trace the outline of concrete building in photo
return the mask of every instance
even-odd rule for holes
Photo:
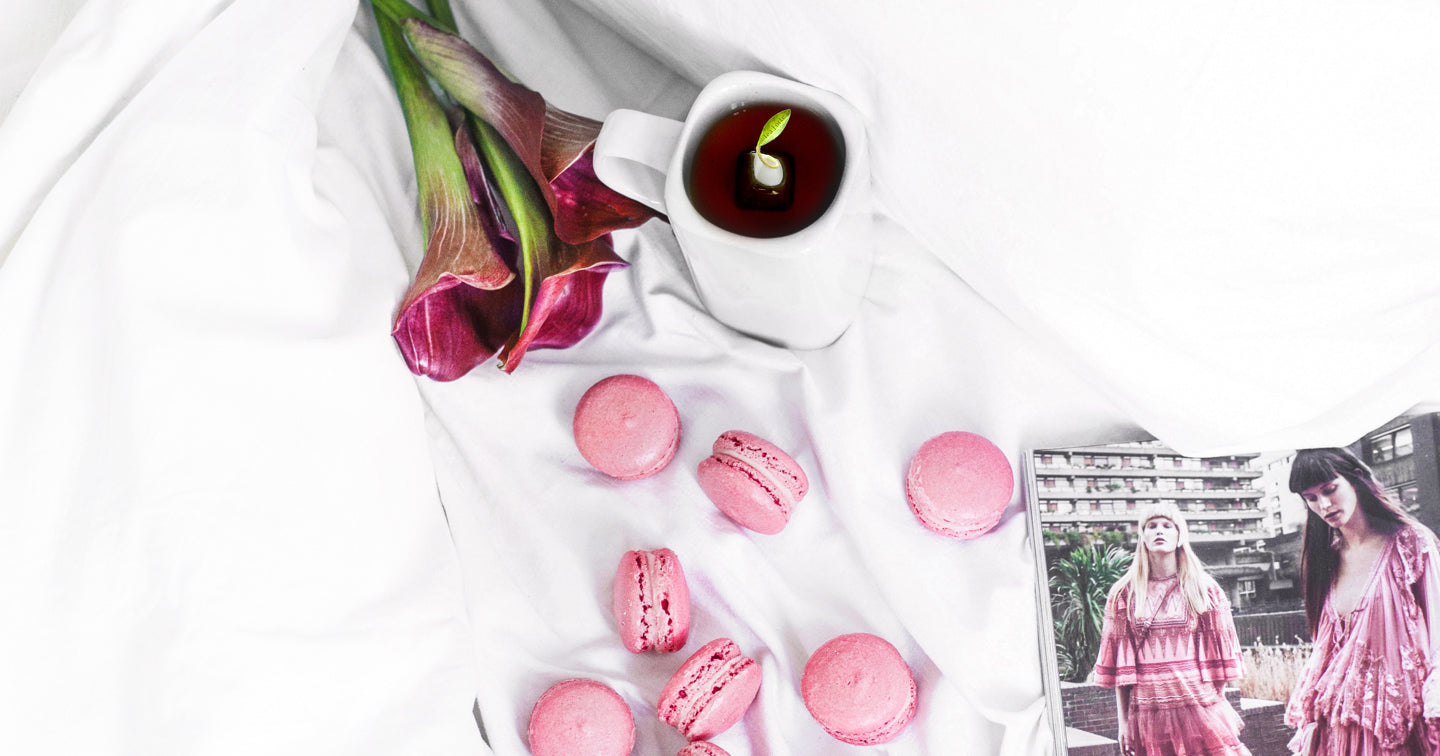
[[[1057,543],[1106,538],[1129,549],[1135,546],[1138,516],[1150,503],[1173,502],[1185,515],[1193,549],[1224,588],[1237,608],[1272,599],[1269,589],[1281,566],[1265,542],[1281,532],[1281,521],[1276,510],[1265,508],[1265,494],[1256,484],[1263,472],[1252,465],[1258,454],[1240,454],[1205,458],[1187,457],[1156,441],[1035,451],[1033,460],[1035,505],[1048,540]]]
[[[1440,413],[1425,413],[1401,416],[1366,435],[1349,448],[1370,465],[1376,476],[1395,500],[1432,530],[1440,532],[1440,461],[1437,457],[1440,439]]]

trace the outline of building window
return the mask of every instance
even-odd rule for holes
[[[1407,426],[1374,436],[1369,439],[1369,454],[1371,463],[1382,463],[1409,456],[1413,453],[1413,435],[1410,427]]]
[[[1242,579],[1238,581],[1238,595],[1243,600],[1253,600],[1256,596],[1256,579]]]
[[[1402,487],[1399,491],[1397,497],[1403,508],[1408,512],[1416,512],[1419,508],[1419,489],[1417,484],[1410,484]]]

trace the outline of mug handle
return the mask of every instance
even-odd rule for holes
[[[664,192],[669,164],[678,145],[684,123],[634,110],[617,109],[606,117],[594,146],[593,165],[597,177],[610,188],[665,214]]]

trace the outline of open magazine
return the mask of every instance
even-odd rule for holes
[[[1041,581],[1038,598],[1044,623],[1042,659],[1057,754],[1120,754],[1122,741],[1116,688],[1142,679],[1161,680],[1141,693],[1129,686],[1127,695],[1222,697],[1237,718],[1236,735],[1253,756],[1283,756],[1307,745],[1285,721],[1286,706],[1313,651],[1301,570],[1301,554],[1309,507],[1289,486],[1297,450],[1270,450],[1203,458],[1185,456],[1155,440],[1138,439],[1132,442],[1033,450],[1024,459],[1026,507]],[[1177,606],[1181,617],[1187,610],[1183,591],[1161,590],[1166,578],[1148,576],[1146,592],[1154,617],[1137,616],[1134,586],[1116,592],[1125,611],[1112,614],[1113,632],[1105,634],[1107,599],[1141,553],[1141,518],[1156,511],[1184,521],[1172,539],[1186,541],[1190,556],[1213,580],[1211,589],[1224,597],[1213,604],[1227,611],[1239,649],[1237,669],[1202,636],[1212,627],[1204,621],[1166,625],[1164,606]],[[1440,516],[1440,457],[1436,446],[1440,414],[1413,414],[1394,419],[1345,448],[1368,468],[1391,502],[1433,531]],[[1145,726],[1202,730],[1212,725],[1181,720]],[[1186,688],[1185,670],[1201,669],[1198,687]],[[1214,619],[1215,634],[1224,628],[1218,613],[1191,615]],[[1127,729],[1132,746],[1138,736],[1133,724]],[[1167,547],[1162,533],[1155,542],[1162,553]],[[1158,563],[1147,550],[1146,565]]]

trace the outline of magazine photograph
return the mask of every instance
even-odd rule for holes
[[[1343,448],[1265,451],[1210,457],[1185,456],[1155,439],[1035,450],[1027,456],[1026,495],[1042,579],[1041,613],[1050,623],[1045,665],[1057,754],[1249,753],[1253,756],[1373,751],[1352,748],[1378,745],[1388,753],[1434,753],[1434,709],[1424,699],[1433,657],[1430,613],[1438,603],[1434,528],[1440,515],[1439,413],[1398,417]]]

